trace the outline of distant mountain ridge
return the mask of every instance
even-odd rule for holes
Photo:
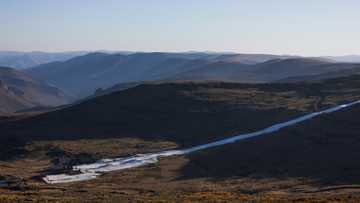
[[[166,53],[158,52],[146,53],[112,54],[95,52],[82,56],[76,57],[64,62],[56,62],[40,65],[24,71],[35,78],[46,81],[51,84],[78,98],[82,98],[93,94],[97,89],[101,88],[105,89],[120,83],[136,83],[142,81],[205,81],[209,80],[218,81],[225,81],[247,83],[265,83],[277,81],[287,78],[294,77],[318,75],[338,71],[345,73],[340,75],[345,76],[351,73],[350,69],[358,68],[359,64],[343,63],[338,63],[332,59],[310,57],[306,58],[302,57],[279,55],[253,54],[236,54],[206,53],[197,52],[185,53]]]
[[[176,75],[172,80],[214,80],[238,82],[248,82],[253,83],[272,82],[284,78],[295,76],[299,76],[314,75],[337,70],[343,70],[356,67],[360,67],[359,65],[345,64],[340,64],[320,58],[290,58],[286,59],[275,59],[254,65],[250,65],[239,63],[230,63],[222,62],[214,63],[196,70]]]
[[[328,56],[323,58],[326,58],[340,62],[355,63],[360,63],[360,55],[347,55],[343,56]]]
[[[10,67],[18,69],[23,69],[57,61],[65,61],[70,59],[74,57],[81,56],[89,53],[93,53],[94,51],[75,51],[53,52],[31,51],[33,52],[7,51],[0,51],[0,66]],[[233,52],[212,52],[190,51],[188,52],[171,52],[172,57],[190,59],[197,59],[201,57],[218,61],[235,62],[240,62],[246,64],[254,64],[263,62],[277,58],[299,58],[302,56],[292,55],[285,55],[263,54],[244,54]],[[354,63],[360,63],[360,55],[346,55],[342,56],[322,56],[321,58],[333,60],[337,62]],[[145,52],[123,51],[117,51],[100,50],[94,52],[98,52],[109,54],[120,54],[127,55],[139,53],[147,53]]]
[[[42,64],[57,61],[65,61],[77,56],[83,55],[87,53],[87,52],[82,51],[76,52],[60,52],[56,53],[40,52],[18,52],[0,51],[0,66],[13,67],[11,68],[20,69],[24,69]]]

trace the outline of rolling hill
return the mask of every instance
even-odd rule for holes
[[[266,136],[214,148],[189,155],[160,159],[159,163],[133,169],[106,174],[98,179],[86,182],[51,186],[40,183],[39,178],[46,174],[62,173],[76,164],[91,163],[104,158],[114,158],[197,145],[231,136],[240,133],[252,132],[305,114],[360,99],[360,75],[355,75],[316,83],[296,84],[244,84],[224,82],[186,82],[147,84],[93,98],[75,105],[34,116],[0,120],[0,158],[3,162],[0,166],[3,176],[13,175],[19,188],[31,187],[35,191],[25,197],[29,199],[45,200],[51,194],[58,194],[55,199],[64,200],[64,196],[72,196],[82,193],[81,199],[65,199],[71,202],[91,201],[99,198],[98,193],[105,194],[114,201],[121,201],[136,196],[142,201],[151,200],[178,201],[192,200],[192,197],[210,201],[220,199],[227,201],[234,201],[240,197],[247,201],[254,201],[260,197],[273,200],[294,201],[294,195],[301,197],[301,201],[325,201],[334,200],[346,202],[354,198],[358,200],[359,164],[355,161],[359,154],[359,124],[356,116],[359,110],[358,106],[320,117]],[[3,194],[10,194],[20,199],[24,197],[20,192],[2,190]]]
[[[242,132],[256,128],[265,127],[275,122],[281,122],[291,117],[314,111],[340,103],[354,100],[358,98],[360,80],[358,75],[350,77],[330,80],[321,83],[307,84],[247,84],[216,82],[206,82],[194,83],[190,82],[147,84],[93,98],[66,108],[43,114],[33,118],[23,120],[20,125],[28,138],[34,135],[49,139],[63,139],[81,137],[109,137],[121,135],[140,137],[146,139],[152,139],[159,138],[174,141],[182,145],[192,145],[214,140],[235,132]],[[41,126],[35,125],[37,123],[45,123]],[[17,132],[12,130],[8,132]]]
[[[340,63],[335,63],[332,61],[325,60],[321,58],[292,58],[288,59],[275,59],[263,63],[252,65],[248,65],[240,63],[232,63],[220,62],[211,64],[195,70],[179,74],[169,79],[174,80],[181,80],[204,81],[208,80],[229,81],[234,82],[267,83],[291,77],[302,77],[319,75],[337,71],[339,76],[345,76],[353,74],[349,70],[360,68],[360,64]]]
[[[160,53],[142,53],[129,55],[96,53],[92,53],[82,57],[78,57],[65,62],[61,62],[46,64],[30,69],[26,72],[35,77],[44,80],[76,96],[86,96],[91,94],[98,88],[105,88],[120,82],[129,82],[141,80],[148,78],[156,78],[155,73],[151,73],[150,69],[159,64],[164,64],[165,68],[170,67],[175,68],[182,65],[187,62],[188,59],[179,59],[171,62],[167,60],[166,54]],[[145,73],[150,73],[150,75],[145,75]],[[171,64],[168,67],[167,64]],[[163,73],[159,71],[161,75]]]
[[[353,65],[343,64],[348,67],[344,70],[333,71],[315,75],[301,76],[284,78],[275,82],[286,83],[296,83],[315,82],[320,82],[324,80],[335,78],[339,78],[347,76],[352,75],[360,74],[360,69],[358,64],[351,64]]]
[[[35,80],[31,77],[27,75],[22,72],[9,68],[5,67],[0,67],[0,110],[3,114],[7,113],[7,114],[16,112],[16,111],[39,106],[54,106],[66,104],[69,100],[69,97],[67,96],[58,89],[50,86],[42,82]]]
[[[69,93],[79,97],[87,96],[91,94],[98,88],[107,88],[119,83],[123,83],[145,81],[163,80],[188,71],[196,70],[205,66],[222,61],[225,63],[235,63],[232,61],[243,61],[248,64],[251,59],[252,63],[263,62],[264,60],[284,57],[285,56],[265,55],[259,55],[233,54],[229,55],[198,53],[150,53],[118,54],[92,53],[85,56],[77,57],[65,62],[58,62],[41,65],[25,71],[34,77],[45,80]]]
[[[331,60],[320,58],[294,58],[290,56],[286,56],[246,54],[225,54],[187,53],[145,53],[123,54],[92,53],[87,55],[74,58],[64,62],[56,62],[42,65],[26,70],[27,73],[36,78],[46,81],[51,84],[78,98],[82,98],[90,95],[100,88],[105,89],[120,83],[134,83],[146,81],[221,81],[248,83],[264,83],[273,82],[287,78],[312,76],[324,74],[324,79],[326,79],[326,73],[337,72],[341,76],[346,76],[353,73],[349,70],[359,68],[360,64],[342,63],[336,63]]]
[[[223,147],[216,148],[190,155],[191,159],[190,164],[183,168],[185,177],[190,179],[195,178],[208,178],[225,179],[237,177],[255,177],[255,179],[260,179],[265,177],[280,178],[304,178],[311,182],[311,184],[321,187],[331,186],[356,185],[360,183],[360,163],[354,162],[354,158],[360,155],[359,147],[360,139],[358,132],[360,129],[360,122],[356,117],[360,112],[360,106],[358,105],[353,107],[333,114],[325,115],[295,126],[280,131],[267,136],[255,138]]]

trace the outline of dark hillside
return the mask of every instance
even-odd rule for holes
[[[233,83],[214,82],[210,83],[180,83],[158,84],[147,84],[121,91],[98,97],[70,107],[14,122],[5,122],[1,124],[2,138],[10,137],[18,139],[39,139],[44,140],[117,137],[133,137],[151,140],[157,139],[173,141],[183,146],[190,146],[219,139],[233,134],[252,131],[272,125],[306,113],[320,110],[341,103],[360,99],[360,75],[313,84],[270,84],[252,85]]]

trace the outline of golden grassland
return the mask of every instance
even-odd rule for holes
[[[182,172],[182,168],[191,161],[185,156],[180,156],[163,159],[157,164],[106,174],[95,180],[70,184],[48,185],[33,177],[38,176],[51,165],[51,157],[47,156],[44,150],[48,147],[57,147],[65,151],[73,153],[84,153],[89,151],[103,155],[113,157],[117,155],[125,155],[129,153],[129,148],[124,147],[122,151],[114,147],[120,143],[130,146],[134,143],[145,145],[154,150],[164,147],[172,148],[176,146],[173,142],[161,142],[157,144],[126,138],[107,140],[109,142],[92,140],[72,141],[57,141],[33,143],[27,147],[30,153],[29,157],[8,162],[1,162],[0,171],[1,175],[14,175],[25,180],[28,186],[24,191],[5,189],[0,189],[0,203],[15,202],[94,202],[356,202],[360,201],[360,188],[350,186],[337,189],[324,189],[312,184],[312,180],[305,178],[274,178],[236,177],[223,179],[203,178],[186,178]],[[105,144],[110,147],[99,147],[99,143]],[[134,148],[131,153],[140,151]]]

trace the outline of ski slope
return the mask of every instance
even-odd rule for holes
[[[261,136],[275,132],[287,127],[289,127],[303,122],[319,116],[325,114],[333,113],[360,103],[360,100],[350,103],[341,105],[321,111],[308,114],[286,122],[276,124],[264,129],[255,132],[237,135],[217,141],[185,149],[173,150],[168,150],[156,153],[142,154],[128,157],[112,159],[104,159],[92,164],[79,165],[72,168],[79,173],[75,175],[70,175],[62,174],[45,176],[43,179],[46,183],[51,184],[75,182],[80,181],[91,180],[96,178],[104,173],[138,167],[150,164],[156,163],[160,157],[166,157],[178,155],[183,155],[218,146],[229,144],[246,139]]]

